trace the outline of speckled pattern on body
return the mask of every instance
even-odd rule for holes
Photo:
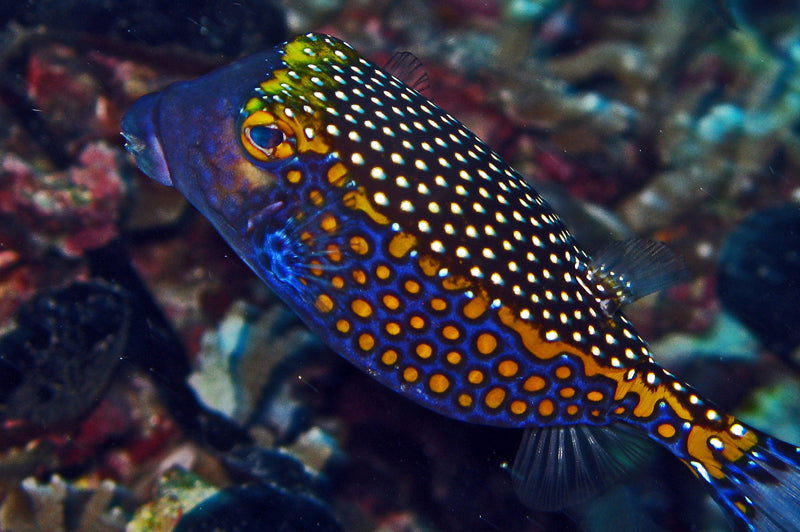
[[[143,170],[160,182],[178,187],[215,225],[241,257],[337,352],[389,387],[431,409],[454,418],[475,423],[530,429],[513,470],[522,499],[535,506],[557,508],[561,498],[524,494],[542,461],[529,455],[539,428],[590,440],[597,434],[592,427],[640,433],[668,448],[706,482],[738,528],[795,529],[798,510],[798,449],[751,429],[713,406],[654,362],[645,342],[616,308],[623,298],[613,276],[591,262],[553,211],[524,179],[454,118],[341,41],[325,35],[307,34],[264,54],[248,57],[197,81],[177,84],[139,101],[125,118],[124,133]],[[573,476],[581,464],[559,464],[554,475]]]

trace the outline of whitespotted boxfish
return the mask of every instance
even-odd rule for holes
[[[737,529],[796,530],[800,527],[800,449],[770,437],[725,414],[654,362],[646,343],[617,309],[620,304],[672,280],[675,263],[660,245],[618,244],[593,263],[548,205],[524,179],[458,121],[384,69],[372,64],[343,42],[327,35],[307,34],[268,51],[238,61],[194,81],[176,83],[135,103],[123,121],[123,133],[142,170],[160,183],[177,187],[216,227],[242,259],[334,350],[388,387],[436,412],[466,422],[527,429],[510,474],[520,498],[532,508],[555,510],[576,503],[608,485],[645,456],[652,441],[668,448],[706,483]]]

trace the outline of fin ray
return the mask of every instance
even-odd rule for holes
[[[426,91],[430,86],[429,78],[423,67],[421,62],[413,53],[406,51],[399,51],[392,56],[383,67],[387,72],[418,92],[422,93]]]
[[[699,471],[696,463],[689,463],[712,488],[712,496],[725,509],[732,521],[735,530],[750,530],[783,532],[800,530],[800,448],[776,439],[753,429],[746,428],[757,437],[758,443],[744,452],[741,458],[735,461],[726,460],[722,455],[715,456],[722,463],[723,478],[714,478],[703,471]]]
[[[602,284],[609,296],[606,302],[606,313],[611,316],[623,305],[649,294],[663,289],[684,280],[687,276],[684,261],[664,244],[658,241],[634,238],[615,242],[605,247],[596,254],[593,261],[592,273]]]
[[[526,429],[511,471],[514,488],[521,500],[531,508],[552,511],[576,504],[602,491],[621,477],[647,460],[654,443],[639,431],[625,424],[618,423],[608,426],[575,425]]]

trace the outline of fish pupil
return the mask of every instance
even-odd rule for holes
[[[247,134],[251,142],[256,146],[265,152],[268,153],[282,143],[285,139],[285,135],[279,128],[272,126],[257,125],[247,128]]]

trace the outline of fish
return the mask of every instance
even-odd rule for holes
[[[625,240],[591,259],[552,209],[525,179],[460,122],[389,71],[369,61],[344,42],[329,35],[310,33],[223,67],[195,80],[178,82],[134,102],[122,121],[122,133],[141,170],[157,182],[177,188],[216,228],[243,261],[336,352],[387,387],[437,413],[469,423],[525,429],[510,475],[517,494],[531,509],[560,510],[595,495],[642,462],[655,444],[668,449],[704,482],[736,530],[797,530],[800,522],[800,448],[771,437],[724,412],[662,367],[619,307],[642,294],[675,281],[680,269],[663,244]]]

